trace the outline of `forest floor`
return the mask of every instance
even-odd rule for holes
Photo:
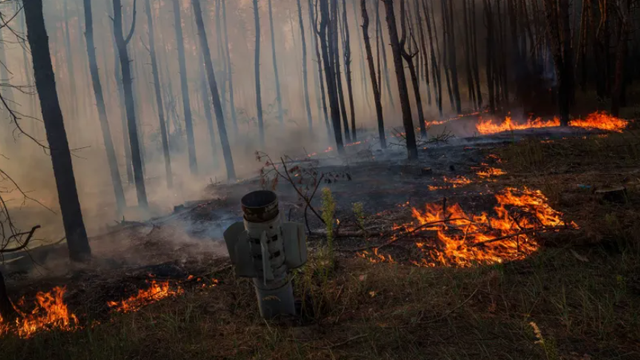
[[[239,218],[238,197],[249,189],[255,189],[260,180],[253,179],[232,187],[212,186],[208,193],[227,197],[178,210],[174,215],[142,224],[132,224],[103,239],[93,239],[95,265],[45,279],[8,281],[17,296],[66,284],[68,309],[78,315],[80,326],[72,331],[55,330],[37,333],[26,339],[10,334],[0,338],[2,359],[287,359],[326,358],[451,359],[640,359],[640,185],[640,133],[634,129],[621,134],[567,134],[543,131],[510,135],[424,148],[419,162],[409,163],[369,149],[365,143],[348,152],[351,160],[322,160],[313,170],[326,174],[340,220],[331,251],[327,250],[326,233],[320,221],[308,212],[311,254],[309,263],[294,275],[295,295],[302,300],[301,317],[268,321],[261,320],[251,282],[236,278],[224,254],[224,245],[203,240],[218,237],[222,228]],[[535,234],[535,251],[521,254],[520,243],[513,260],[490,265],[469,261],[461,265],[456,255],[443,262],[433,258],[416,243],[438,243],[434,231],[419,235],[406,227],[414,221],[412,207],[422,212],[429,203],[451,209],[456,203],[473,214],[490,211],[495,204],[495,195],[507,188],[540,190],[552,208],[560,212],[565,223],[575,222],[576,227]],[[178,294],[126,313],[115,312],[106,303],[133,295],[149,281],[169,281]],[[302,209],[290,184],[281,180],[277,187],[283,211],[291,220],[305,222]],[[595,190],[624,185],[627,191],[623,199],[603,199]],[[489,168],[500,168],[504,175],[484,177],[479,174]],[[313,205],[320,209],[320,195],[316,195]],[[363,211],[353,210],[353,203],[361,203]]]

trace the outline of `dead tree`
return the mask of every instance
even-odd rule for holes
[[[195,143],[193,124],[192,113],[190,102],[190,98],[186,63],[183,34],[181,16],[181,9],[180,0],[172,0],[173,6],[177,51],[181,84],[181,91],[186,134],[187,136],[187,142],[190,173],[195,176],[198,172]]]
[[[485,63],[486,69],[485,71],[487,80],[487,87],[489,95],[489,111],[494,114],[497,109],[496,104],[495,86],[494,85],[496,81],[495,78],[494,66],[495,68],[493,53],[494,55],[494,31],[492,7],[490,0],[484,0],[484,7],[485,23],[487,31],[486,40],[486,50],[485,48],[486,59]]]
[[[472,58],[472,64],[474,80],[476,97],[477,103],[477,109],[482,109],[483,101],[481,89],[479,65],[478,44],[476,18],[477,18],[476,11],[476,0],[470,1],[471,5],[471,31],[470,29],[471,34]]]
[[[232,68],[230,51],[228,31],[227,20],[226,5],[226,1],[222,1],[222,12],[224,33],[225,45],[225,50],[227,62],[227,80],[229,88],[229,104],[231,115],[234,131],[234,135],[237,136],[238,132],[237,115],[235,105],[235,100],[233,82],[233,72]]]
[[[218,131],[226,167],[227,175],[229,181],[234,181],[236,177],[235,172],[232,154],[226,129],[225,121],[220,97],[218,92],[218,88],[215,76],[211,54],[206,34],[205,27],[202,16],[202,12],[200,0],[193,0],[191,1],[198,30],[201,50],[211,93],[218,126]]]
[[[470,27],[470,23],[468,11],[468,7],[467,0],[462,0],[463,9],[463,13],[465,54],[465,66],[467,82],[468,96],[469,100],[472,104],[476,105],[477,103],[474,80],[473,76],[471,62],[472,64],[472,54],[473,48],[471,42],[471,34],[472,30]]]
[[[370,21],[367,10],[367,0],[361,0],[361,8],[363,20],[363,35],[371,83],[373,92],[377,118],[378,130],[382,149],[387,149],[384,124],[383,111],[381,100],[380,85],[378,82],[376,74],[376,70],[373,58],[371,43],[368,32]]]
[[[447,58],[449,61],[449,70],[451,79],[452,93],[455,104],[455,109],[459,115],[462,113],[458,77],[455,32],[453,22],[454,18],[453,13],[453,2],[444,0],[442,1],[443,15],[446,18],[445,25],[447,35],[446,38],[448,43],[445,49],[447,53]]]
[[[102,132],[112,184],[114,191],[118,213],[122,212],[126,206],[126,202],[124,192],[121,181],[120,172],[118,166],[117,159],[107,116],[105,103],[97,61],[94,38],[92,5],[90,0],[84,0],[85,34],[88,60],[90,68],[91,77],[98,114],[100,124]]]
[[[420,43],[420,50],[422,55],[423,63],[422,73],[426,85],[427,91],[427,98],[428,104],[430,107],[432,103],[430,77],[428,55],[426,43],[426,38],[424,30],[424,24],[421,15],[421,11],[420,0],[415,0],[414,3],[415,19],[415,23],[418,30],[419,39]]]
[[[157,107],[160,132],[164,157],[166,181],[168,188],[173,188],[173,179],[171,162],[168,139],[168,135],[165,116],[159,72],[155,46],[155,36],[153,19],[150,0],[146,0],[146,12],[148,31],[148,40],[149,46],[148,50],[150,55],[154,86],[156,103]]]
[[[257,115],[260,141],[260,146],[264,147],[265,143],[265,139],[263,115],[261,88],[260,65],[260,58],[261,36],[259,11],[258,4],[258,0],[253,0],[255,30],[255,58],[254,62],[255,68],[256,96]]]
[[[342,20],[343,28],[343,45],[345,72],[350,109],[351,127],[351,138],[354,142],[357,141],[355,111],[351,66],[352,62],[350,39],[350,34],[347,13],[346,0],[343,0],[342,5],[342,12],[343,16]]]
[[[23,2],[27,26],[27,37],[32,53],[32,58],[35,82],[42,109],[42,115],[46,131],[60,205],[70,258],[74,261],[85,261],[91,256],[91,252],[81,210],[68,141],[55,83],[55,76],[52,64],[47,32],[45,26],[42,0],[31,0]]]
[[[123,31],[123,21],[121,0],[113,0],[114,22],[114,33],[118,50],[120,68],[122,73],[122,81],[124,93],[128,132],[137,196],[139,206],[145,209],[148,208],[148,203],[145,183],[142,165],[142,158],[139,141],[133,90],[130,62],[127,46],[133,37],[136,23],[136,0],[134,0],[133,7],[133,19],[131,28],[125,38]]]
[[[276,98],[278,113],[278,120],[281,125],[284,123],[284,115],[282,101],[280,82],[279,76],[276,47],[275,43],[276,39],[275,39],[273,18],[272,5],[272,1],[268,0],[268,6],[270,25],[270,29],[272,48],[272,53],[274,72],[276,91]]]
[[[213,115],[211,107],[211,101],[210,92],[207,81],[207,77],[203,61],[199,61],[198,63],[199,68],[200,80],[200,84],[201,88],[200,91],[203,107],[204,112],[210,139],[211,152],[212,156],[212,162],[214,169],[218,167],[218,161],[217,144],[213,120]]]
[[[313,131],[313,125],[311,107],[309,94],[308,79],[308,69],[307,65],[308,61],[307,56],[307,51],[306,38],[305,34],[303,17],[302,13],[301,0],[297,0],[298,16],[299,23],[301,34],[302,58],[303,80],[304,92],[305,106],[309,128],[309,132],[312,133]]]
[[[332,24],[333,18],[331,15],[329,2],[333,0],[319,0],[320,6],[320,21],[318,33],[322,52],[322,56],[327,89],[331,113],[331,117],[336,144],[339,154],[344,154],[344,147],[341,129],[340,116],[340,108],[337,89],[335,70],[333,61],[334,57],[335,47],[329,43],[334,39],[333,33],[334,27]]]
[[[406,37],[399,39],[393,0],[382,0],[385,6],[386,14],[386,18],[394,61],[395,70],[403,117],[403,123],[405,131],[407,149],[408,151],[408,158],[412,160],[418,158],[418,154],[416,141],[413,123],[407,84],[403,63],[403,51],[405,45]],[[404,10],[404,0],[400,0],[402,10]],[[403,35],[407,35],[403,31]]]

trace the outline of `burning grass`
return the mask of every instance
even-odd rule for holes
[[[111,301],[106,304],[115,311],[126,313],[137,311],[143,307],[169,297],[175,297],[184,294],[184,289],[178,285],[174,290],[168,281],[160,282],[152,280],[147,289],[140,289],[137,294],[121,301]]]
[[[544,120],[540,118],[533,119],[529,119],[524,123],[518,123],[514,122],[511,116],[507,116],[504,121],[500,123],[496,122],[492,119],[481,119],[476,126],[477,131],[482,135],[493,134],[507,131],[522,130],[534,128],[539,128],[556,127],[561,125],[560,119],[556,117],[550,120]],[[603,112],[596,112],[589,115],[584,119],[575,119],[570,122],[570,126],[589,129],[596,129],[621,133],[628,125],[628,121],[611,116]]]

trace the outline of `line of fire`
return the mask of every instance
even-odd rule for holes
[[[640,66],[640,0],[0,0],[0,359],[538,359],[553,360],[640,359]]]

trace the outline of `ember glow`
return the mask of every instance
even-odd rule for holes
[[[372,252],[366,251],[357,254],[358,257],[369,260],[369,262],[374,263],[380,263],[384,262],[391,263],[395,263],[395,261],[392,257],[391,255],[387,255],[381,254],[378,253],[378,248],[374,248]]]
[[[500,176],[504,175],[507,173],[503,170],[498,168],[488,167],[477,172],[477,175],[481,178],[488,178]]]
[[[560,119],[556,117],[550,120],[543,120],[540,118],[532,119],[528,119],[526,123],[517,123],[508,115],[502,123],[498,123],[491,119],[481,119],[476,126],[478,132],[483,135],[492,134],[508,131],[520,130],[538,128],[555,127],[560,126]],[[570,122],[570,126],[589,129],[596,129],[608,131],[620,132],[628,126],[628,121],[614,117],[603,112],[596,112],[589,115],[584,119],[575,119]]]
[[[428,186],[428,189],[431,191],[453,188],[457,188],[471,184],[472,182],[470,179],[464,176],[458,176],[454,178],[450,178],[445,176],[443,179],[445,183],[449,184],[450,185],[442,186]]]
[[[148,305],[169,297],[174,297],[184,293],[184,289],[178,286],[175,290],[171,288],[169,282],[159,282],[152,280],[148,289],[140,289],[136,295],[118,302],[114,301],[107,302],[108,306],[116,311],[125,313],[138,311],[141,308]]]
[[[66,289],[62,287],[57,287],[49,292],[40,292],[36,294],[36,301],[34,309],[27,313],[23,313],[18,310],[20,317],[13,322],[4,321],[0,316],[0,336],[10,333],[14,333],[23,338],[27,338],[40,331],[55,330],[71,331],[79,328],[77,317],[72,313],[70,313],[63,299]],[[24,305],[24,298],[17,302]]]

